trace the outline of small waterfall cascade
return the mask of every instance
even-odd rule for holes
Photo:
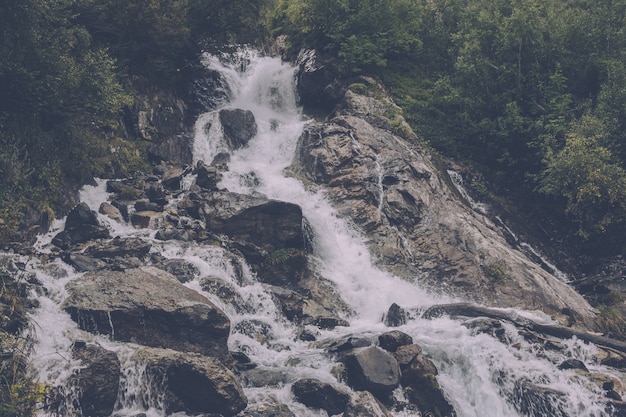
[[[444,295],[438,296],[375,267],[361,232],[339,215],[321,190],[311,189],[284,173],[293,161],[298,139],[307,122],[297,105],[294,68],[276,58],[266,57],[248,49],[227,57],[205,56],[205,66],[221,73],[228,85],[230,100],[197,118],[193,162],[202,161],[208,164],[221,152],[231,153],[228,168],[219,186],[232,192],[264,195],[271,199],[298,204],[314,235],[311,254],[322,277],[331,282],[347,306],[345,315],[350,327],[338,326],[331,330],[315,329],[318,341],[351,336],[375,336],[390,330],[381,320],[391,304],[396,303],[413,311],[422,311],[431,305],[453,301]],[[488,417],[549,415],[520,404],[520,382],[546,387],[559,394],[549,408],[558,416],[607,416],[602,390],[571,370],[558,370],[554,364],[573,358],[606,375],[617,372],[594,362],[595,348],[578,340],[563,341],[563,351],[538,351],[511,326],[503,325],[502,342],[488,334],[476,332],[459,321],[446,317],[426,320],[418,315],[396,328],[411,336],[438,368],[438,382],[459,417]],[[118,223],[100,214],[99,219],[110,231],[112,236],[138,236],[152,243],[151,252],[170,259],[185,259],[197,268],[196,278],[184,284],[208,298],[226,313],[232,324],[228,342],[230,351],[244,352],[258,367],[283,375],[283,382],[269,386],[243,385],[249,404],[259,404],[271,400],[286,404],[296,416],[324,417],[326,412],[305,407],[294,399],[289,388],[295,379],[309,377],[340,385],[332,371],[336,365],[318,345],[297,338],[298,330],[275,305],[272,296],[242,259],[236,259],[223,247],[191,242],[155,240],[155,231]],[[151,389],[144,369],[131,361],[136,345],[116,342],[114,338],[83,332],[60,306],[68,296],[66,285],[81,275],[59,259],[45,263],[34,258],[23,260],[45,290],[33,295],[40,305],[30,316],[36,328],[37,342],[31,359],[39,381],[49,386],[65,386],[65,395],[71,399],[71,376],[80,365],[69,353],[75,340],[91,340],[117,354],[123,369],[114,416],[121,417],[143,415],[150,417],[164,416],[161,397]],[[232,152],[228,147],[219,118],[219,111],[228,108],[248,110],[254,114],[258,131],[246,146]],[[201,288],[199,277],[215,276],[235,290],[230,304]],[[104,180],[84,188],[80,198],[95,210],[109,198]],[[51,237],[63,227],[58,221],[51,232],[38,241],[37,250],[42,253],[49,252]],[[391,410],[395,417],[420,416],[416,411],[407,408]],[[246,330],[251,325],[264,328],[263,341]],[[66,415],[73,415],[71,400],[65,407]],[[520,310],[519,315],[531,315],[538,321],[548,320]]]

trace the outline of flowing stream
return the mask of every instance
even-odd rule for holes
[[[417,286],[376,268],[359,231],[337,214],[321,190],[309,190],[297,180],[283,173],[293,160],[298,138],[307,121],[298,107],[292,66],[248,50],[227,58],[207,55],[205,65],[222,74],[228,85],[230,101],[199,117],[196,127],[194,159],[209,163],[217,153],[227,150],[217,115],[219,108],[238,108],[253,111],[259,131],[246,148],[232,152],[229,168],[220,186],[237,193],[262,193],[270,198],[294,203],[300,206],[314,234],[313,254],[323,277],[331,281],[353,312],[346,315],[351,327],[338,327],[333,330],[319,330],[318,340],[355,334],[376,336],[389,330],[381,321],[392,302],[407,308],[423,309],[433,304],[452,301],[443,296],[437,297]],[[552,408],[565,416],[605,416],[602,390],[570,370],[558,371],[555,365],[567,358],[581,359],[591,369],[610,374],[612,370],[593,364],[594,348],[576,340],[565,341],[566,353],[545,351],[539,352],[511,327],[504,326],[509,343],[502,343],[489,335],[477,333],[448,318],[429,320],[417,318],[398,328],[413,337],[439,369],[438,381],[459,417],[496,417],[530,415],[520,412],[519,381],[525,381],[564,393]],[[241,271],[235,271],[232,263],[221,248],[191,243],[162,242],[154,239],[154,230],[138,230],[100,215],[100,221],[109,227],[113,236],[140,236],[153,242],[152,250],[168,258],[184,258],[200,269],[200,276],[186,285],[202,293],[226,312],[231,321],[230,347],[232,351],[244,351],[258,366],[282,372],[292,381],[299,377],[314,377],[327,382],[338,383],[331,372],[334,365],[321,350],[296,338],[298,329],[287,321],[275,306],[270,296],[243,262]],[[41,305],[32,315],[38,340],[32,360],[41,382],[55,386],[64,384],[76,366],[69,354],[74,339],[95,340],[106,348],[116,352],[122,361],[123,373],[115,415],[130,417],[144,412],[148,417],[162,416],[158,396],[152,394],[142,378],[142,370],[129,361],[133,346],[82,332],[59,306],[67,295],[64,285],[79,275],[60,260],[41,269],[34,259],[27,265],[47,290],[36,296]],[[297,416],[326,416],[325,412],[308,409],[294,400],[288,383],[274,387],[245,387],[249,404],[275,399],[288,405]],[[201,289],[198,279],[205,276],[216,276],[237,288],[239,304],[227,304]],[[103,180],[95,187],[85,187],[81,197],[94,211],[108,198]],[[262,343],[238,330],[238,323],[253,322],[266,325],[269,342]],[[54,230],[39,240],[38,250],[45,252],[52,236],[64,225],[57,221]],[[395,416],[419,416],[416,412],[406,409],[393,411]]]

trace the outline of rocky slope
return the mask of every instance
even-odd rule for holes
[[[312,255],[314,237],[299,205],[270,199],[258,193],[246,195],[219,188],[220,181],[228,167],[228,153],[189,167],[190,136],[168,134],[154,143],[155,169],[150,173],[138,173],[126,179],[106,182],[110,200],[101,204],[98,211],[113,222],[147,232],[138,237],[117,237],[85,203],[72,209],[64,228],[44,251],[24,250],[50,275],[58,258],[83,275],[67,284],[62,308],[85,334],[85,340],[74,340],[68,356],[80,364],[67,385],[54,388],[46,406],[62,415],[110,416],[132,396],[115,383],[134,376],[123,370],[124,360],[142,364],[138,377],[147,380],[159,397],[141,399],[143,407],[159,407],[166,415],[178,412],[217,416],[290,416],[297,415],[278,399],[249,405],[243,389],[291,385],[291,395],[303,406],[345,416],[389,416],[391,411],[406,410],[424,415],[447,416],[457,415],[447,396],[439,387],[437,367],[407,333],[393,330],[328,339],[319,338],[324,330],[350,326],[351,313],[331,282],[322,277]],[[509,307],[538,310],[575,329],[543,327],[512,312],[467,305],[446,306],[426,311],[406,311],[399,305],[390,306],[384,325],[395,328],[422,314],[428,319],[444,314],[467,317],[462,324],[476,334],[488,334],[503,344],[510,344],[509,331],[541,355],[566,354],[568,347],[560,340],[594,330],[596,313],[581,296],[508,242],[505,229],[469,205],[429,153],[421,147],[383,88],[372,79],[362,78],[357,88],[337,89],[337,81],[326,75],[314,74],[321,69],[310,62],[301,66],[300,78],[318,77],[316,100],[326,100],[336,108],[328,119],[309,122],[299,140],[296,158],[288,171],[312,188],[323,188],[339,214],[362,231],[378,266],[406,280],[427,285],[430,289],[491,307]],[[234,287],[247,285],[245,270],[250,269],[282,317],[300,330],[295,337],[334,362],[334,383],[269,369],[250,361],[245,352],[229,350],[228,337],[240,333],[278,352],[289,349],[279,344],[266,322],[252,316],[233,325],[222,308],[199,293],[200,289],[236,312],[254,311],[255,306]],[[237,283],[204,273],[187,260],[165,256],[161,251],[167,241],[184,247],[196,245],[208,253],[218,247]],[[566,415],[554,405],[563,393],[525,381],[516,381],[515,408],[524,415]],[[237,108],[219,114],[232,151],[245,146],[257,129],[252,115]],[[583,363],[552,363],[551,367],[576,367],[607,397],[605,405],[623,413],[620,379],[588,370]],[[626,346],[617,342],[597,349],[594,362],[618,368],[626,367]],[[97,343],[102,337],[132,349],[130,358]],[[199,288],[182,285],[196,280]],[[195,182],[188,187],[181,186],[189,178]],[[39,283],[41,294],[49,290]],[[402,391],[402,401],[393,394]]]

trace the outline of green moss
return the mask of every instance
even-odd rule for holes
[[[497,262],[495,262],[490,264],[484,265],[481,267],[484,273],[492,282],[496,283],[504,281],[508,276],[504,264]]]
[[[293,248],[283,248],[273,252],[268,256],[268,260],[269,264],[274,266],[283,264],[293,259],[305,256],[305,252],[299,249]]]

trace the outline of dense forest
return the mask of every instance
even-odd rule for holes
[[[0,238],[9,241],[32,211],[62,214],[65,187],[85,182],[94,175],[119,175],[142,166],[144,143],[131,132],[120,133],[120,122],[133,104],[135,92],[147,84],[183,91],[191,76],[187,70],[203,48],[226,43],[266,44],[279,35],[286,35],[292,57],[301,48],[316,48],[346,80],[365,73],[385,82],[423,142],[439,152],[465,162],[475,170],[472,190],[498,201],[510,209],[559,226],[562,233],[587,250],[625,252],[626,210],[626,1],[558,0],[385,0],[267,0],[263,1],[183,0],[104,0],[27,0],[18,2],[0,1],[1,38],[0,87]]]

